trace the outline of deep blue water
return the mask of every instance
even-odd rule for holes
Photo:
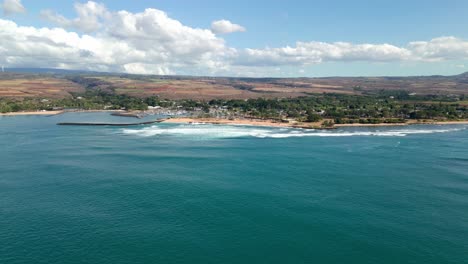
[[[0,264],[45,263],[94,263],[98,264],[151,263],[468,263],[468,130],[466,126],[422,126],[379,128],[352,128],[329,132],[231,126],[163,124],[127,128],[105,127],[63,127],[54,125],[61,121],[133,121],[126,118],[112,117],[105,113],[71,114],[49,117],[32,116],[0,117]]]

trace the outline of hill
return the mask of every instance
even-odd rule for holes
[[[306,96],[312,94],[331,93],[357,95],[374,94],[384,91],[404,91],[421,95],[468,95],[468,73],[452,76],[384,77],[338,77],[316,78],[240,78],[218,77],[168,76],[142,75],[83,72],[49,69],[9,69],[4,73],[0,73],[0,97],[9,98],[40,97],[49,98],[60,98],[69,97],[73,93],[83,92],[87,89],[102,90],[117,94],[124,94],[137,97],[157,96],[169,99],[194,99],[198,100],[223,99],[272,98],[282,98]]]

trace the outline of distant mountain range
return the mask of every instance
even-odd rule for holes
[[[6,72],[15,73],[28,73],[49,74],[74,74],[93,73],[97,73],[99,72],[95,72],[80,70],[68,70],[64,69],[44,68],[4,68],[5,73]]]
[[[407,76],[368,76],[342,77],[340,76],[324,77],[264,77],[254,78],[256,77],[221,77],[195,76],[171,75],[175,77],[210,78],[217,78],[250,79],[300,79],[309,78],[314,79],[337,78],[365,78],[382,77],[390,79],[411,78],[444,78],[449,77],[460,78],[464,79],[468,78],[468,72],[467,72],[456,75],[435,75]],[[104,72],[81,70],[55,69],[56,68],[4,68],[4,72],[17,73],[25,73],[48,74],[91,74],[114,75],[138,75],[149,76],[146,74],[133,74],[113,72]],[[161,76],[168,77],[170,76],[162,75]],[[154,76],[160,76],[158,75],[151,75]]]

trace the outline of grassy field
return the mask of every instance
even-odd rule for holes
[[[124,76],[120,77],[115,76],[111,77],[100,77],[100,79],[108,83],[108,87],[114,87],[116,92],[144,97],[155,95],[170,99],[215,99],[219,98],[230,99],[264,98],[293,97],[305,96],[311,94],[331,93],[359,95],[369,93],[374,93],[381,90],[400,90],[423,95],[428,94],[468,94],[468,78],[442,77],[419,77],[397,78],[382,77],[368,78],[308,78],[286,79],[258,79],[236,78],[177,78],[165,77],[168,79],[146,78],[141,78],[137,80]]]
[[[11,98],[39,97],[42,98],[62,98],[71,96],[71,92],[84,92],[85,89],[79,85],[62,78],[47,77],[39,76],[25,76],[20,75],[16,76],[10,76],[10,78],[0,78],[0,97]]]
[[[468,95],[468,74],[452,76],[404,77],[358,77],[354,78],[346,77],[320,78],[265,78],[261,79],[247,78],[222,78],[200,77],[130,75],[104,74],[72,74],[68,75],[26,74],[18,74],[6,73],[0,75],[0,97],[11,98],[37,97],[42,98],[62,98],[67,97],[74,92],[83,92],[86,88],[106,90],[111,92],[139,97],[157,96],[168,99],[193,99],[197,100],[224,99],[273,98],[285,98],[305,96],[312,94],[331,93],[355,95],[376,93],[383,90],[404,91],[421,95],[434,94],[434,95],[443,94]]]

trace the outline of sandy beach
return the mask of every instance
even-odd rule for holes
[[[65,111],[30,111],[26,112],[16,112],[4,113],[0,113],[0,116],[16,116],[33,115],[56,115],[61,114]]]
[[[409,122],[408,125],[419,124],[419,125],[423,124],[434,125],[453,125],[468,124],[468,120],[463,120],[465,121],[446,121],[442,122],[438,121],[428,122]]]
[[[377,127],[396,126],[400,126],[421,125],[457,125],[468,124],[468,121],[435,121],[423,122],[414,120],[410,120],[406,123],[390,123],[370,124],[358,124],[360,123],[354,124],[336,124],[333,126],[338,127]]]
[[[18,112],[0,113],[0,116],[17,116],[36,115],[57,115],[65,113],[72,113],[72,112],[76,113],[85,112],[83,113],[103,112],[121,112],[126,113],[125,111],[121,110],[77,110],[69,111],[63,110],[60,110],[56,111],[30,111]]]
[[[364,124],[357,123],[353,124],[336,124],[333,126],[338,127],[377,127],[394,126],[404,126],[411,125],[408,123],[389,123],[371,124]]]

